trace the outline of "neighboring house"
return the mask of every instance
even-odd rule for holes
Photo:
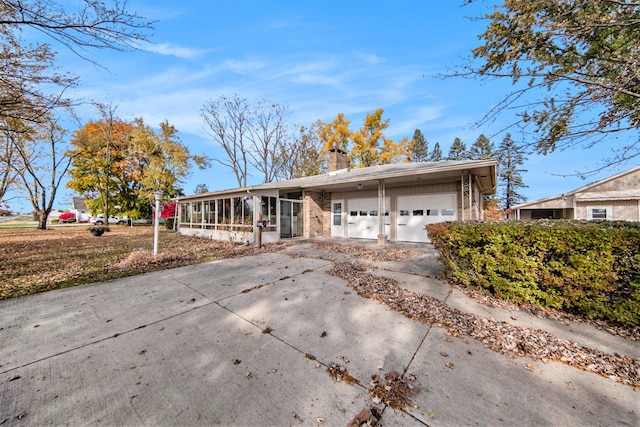
[[[221,240],[256,243],[259,220],[265,221],[261,240],[266,243],[294,237],[331,237],[377,239],[382,245],[388,240],[397,241],[428,242],[425,226],[431,223],[460,220],[483,219],[483,196],[496,192],[496,161],[490,160],[392,164],[351,170],[347,170],[346,153],[332,151],[329,156],[329,173],[279,182],[267,183],[244,188],[193,195],[177,199],[179,208],[178,229],[179,233]]]
[[[531,219],[544,219],[603,220],[640,221],[640,166],[634,168],[564,194],[521,204],[512,207],[511,218],[526,220]]]
[[[86,205],[85,198],[81,197],[72,197],[72,208],[70,212],[74,213],[77,222],[88,222],[90,218],[89,210]]]

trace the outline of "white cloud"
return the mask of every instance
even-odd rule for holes
[[[334,86],[340,84],[340,80],[333,76],[329,76],[318,74],[306,73],[302,73],[293,77],[294,82],[302,84],[321,85]]]
[[[359,53],[358,51],[357,56],[364,61],[370,64],[374,64],[374,65],[383,63],[384,59],[375,54],[368,54],[360,52]]]
[[[141,50],[162,55],[169,56],[173,56],[184,59],[192,59],[201,55],[205,52],[200,50],[175,45],[168,43],[161,43],[157,44],[151,43],[140,43],[137,47]]]
[[[244,75],[256,70],[262,69],[266,66],[266,62],[259,60],[227,60],[223,62],[221,69],[227,69],[235,73]]]

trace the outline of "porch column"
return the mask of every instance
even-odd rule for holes
[[[379,222],[378,245],[383,246],[388,242],[388,237],[385,233],[385,213],[386,209],[385,202],[385,189],[384,180],[380,179],[378,182],[378,214]]]
[[[469,171],[463,171],[461,175],[461,194],[462,202],[461,217],[461,221],[465,221],[465,210],[469,208],[469,219],[472,220],[473,219],[472,208],[472,192],[471,177]]]

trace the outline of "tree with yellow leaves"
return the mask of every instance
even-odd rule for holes
[[[353,133],[352,139],[354,144],[350,154],[350,160],[355,167],[367,167],[377,165],[395,163],[408,160],[410,141],[406,138],[397,143],[390,139],[385,137],[383,131],[389,127],[389,119],[382,120],[383,109],[377,109],[374,113],[368,114],[365,118],[363,127],[359,130]]]
[[[346,152],[352,137],[352,133],[348,126],[351,122],[350,120],[346,120],[343,113],[339,113],[333,122],[318,126],[318,135],[320,139],[324,144],[323,148],[327,152],[334,150],[340,150]]]

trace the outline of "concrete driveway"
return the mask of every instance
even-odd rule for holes
[[[325,251],[306,241],[288,247],[285,251],[227,260],[0,301],[0,425],[48,426],[53,425],[242,425],[345,426],[364,410],[376,407],[380,425],[470,425],[541,426],[640,425],[640,393],[635,388],[559,363],[520,358],[511,359],[494,352],[469,337],[453,337],[445,330],[406,318],[383,304],[358,296],[345,281],[327,273],[333,260],[354,259],[349,253]],[[640,359],[638,344],[588,327],[538,319],[520,312],[513,313],[479,304],[435,279],[439,266],[429,245],[408,245],[423,254],[397,262],[376,262],[372,273],[395,278],[403,286],[435,297],[461,310],[551,331],[557,336],[599,349]],[[393,371],[398,372],[413,388],[408,405],[397,411],[370,396],[371,379]],[[336,381],[335,373],[351,381]]]

